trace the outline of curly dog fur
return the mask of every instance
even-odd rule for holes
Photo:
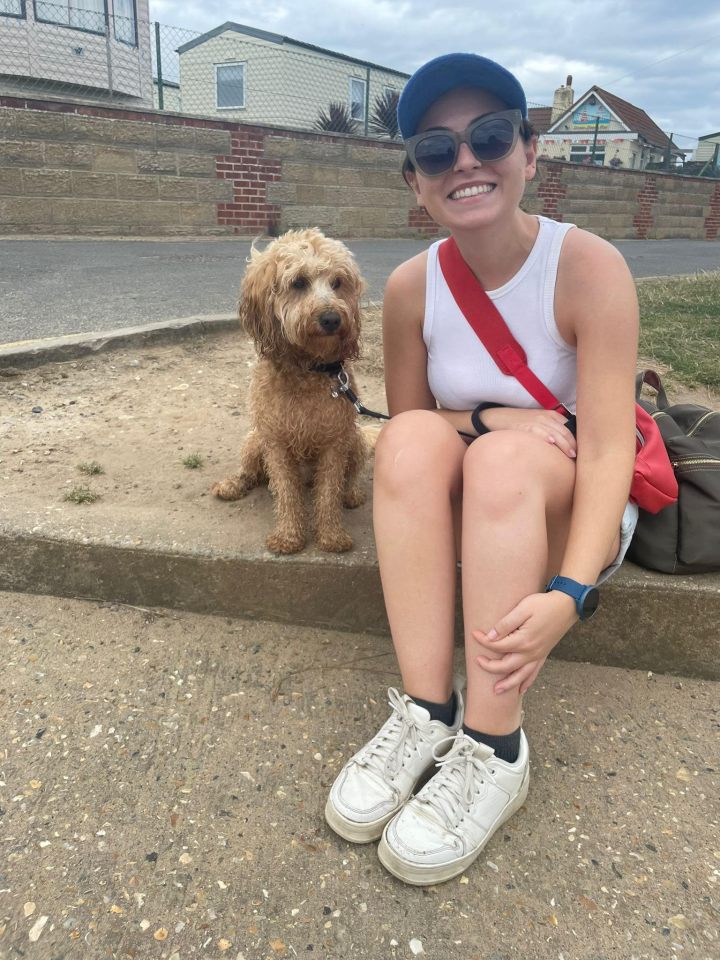
[[[266,541],[270,551],[286,555],[301,550],[306,542],[304,467],[313,468],[313,532],[319,548],[329,551],[347,551],[353,542],[342,524],[342,507],[358,507],[365,499],[360,477],[370,450],[358,426],[355,408],[344,397],[332,398],[330,376],[314,370],[315,365],[342,361],[355,389],[349,362],[358,356],[360,331],[359,303],[364,284],[351,252],[339,241],[325,237],[318,229],[288,231],[261,252],[254,248],[242,283],[239,314],[242,327],[254,339],[259,357],[250,386],[251,429],[242,448],[239,473],[214,485],[211,491],[224,500],[238,500],[254,487],[267,482],[275,502],[276,524]]]

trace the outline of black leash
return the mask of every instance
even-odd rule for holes
[[[382,420],[391,420],[390,416],[386,414],[370,410],[363,405],[350,386],[348,374],[341,365],[335,376],[338,386],[331,386],[331,396],[336,399],[342,394],[353,404],[358,414]]]
[[[370,410],[364,406],[352,389],[349,384],[349,377],[341,362],[326,364],[319,364],[314,367],[313,371],[325,373],[337,380],[339,386],[331,386],[331,396],[336,399],[342,394],[351,402],[360,415],[382,420],[391,420],[390,415]],[[458,435],[474,440],[476,436],[457,430]]]

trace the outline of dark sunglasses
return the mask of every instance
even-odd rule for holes
[[[407,139],[404,144],[409,159],[419,172],[428,177],[439,176],[451,170],[456,161],[462,143],[467,144],[476,159],[481,162],[498,161],[511,153],[516,143],[522,121],[522,112],[516,109],[487,114],[471,122],[465,130],[460,133],[445,129],[430,129]]]

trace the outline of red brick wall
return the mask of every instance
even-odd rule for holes
[[[715,187],[710,204],[710,212],[705,221],[705,227],[706,239],[717,239],[720,231],[720,181],[716,181]]]
[[[218,223],[232,227],[234,233],[261,232],[275,234],[280,217],[280,206],[267,203],[267,184],[281,180],[281,160],[264,159],[265,133],[258,130],[237,128],[231,132],[231,155],[217,155],[217,178],[233,181],[233,201],[218,204]]]
[[[653,224],[653,206],[658,199],[657,177],[648,174],[637,196],[637,212],[633,218],[637,239],[646,239]]]

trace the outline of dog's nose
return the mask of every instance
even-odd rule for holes
[[[329,334],[335,332],[341,324],[341,316],[335,311],[326,311],[318,317],[319,324],[324,332]]]

